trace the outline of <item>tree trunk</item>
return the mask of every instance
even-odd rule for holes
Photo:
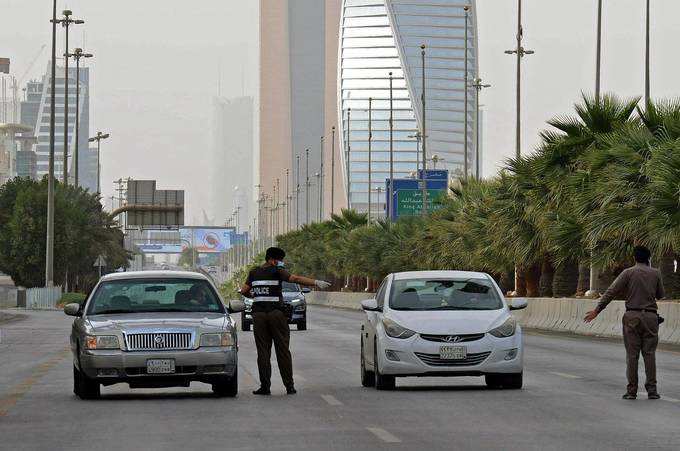
[[[576,291],[576,296],[584,296],[590,287],[590,265],[584,262],[580,262],[578,266],[578,281]]]
[[[539,264],[535,264],[528,268],[524,272],[525,276],[526,294],[527,297],[536,297],[540,296],[539,283],[541,271],[541,267]]]
[[[515,296],[522,297],[526,296],[527,292],[526,289],[526,285],[525,272],[523,268],[516,266],[515,271]]]
[[[671,252],[669,252],[660,257],[658,261],[658,267],[661,273],[662,278],[665,290],[666,299],[676,299],[680,298],[680,275],[676,270],[676,256]]]
[[[541,271],[541,275],[539,283],[539,293],[541,297],[553,297],[553,292],[552,287],[554,275],[554,268],[550,259],[546,258],[542,263]]]
[[[572,262],[566,262],[557,266],[555,269],[553,281],[553,297],[570,297],[574,295],[576,291],[578,282],[578,277],[579,273],[577,264]]]
[[[616,277],[616,276],[620,271],[616,269],[610,268],[601,271],[599,275],[598,282],[599,287],[601,292],[603,292],[609,287]]]

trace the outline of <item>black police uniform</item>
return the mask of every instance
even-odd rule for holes
[[[289,345],[290,330],[288,324],[288,319],[282,293],[283,282],[288,282],[291,276],[285,269],[266,264],[249,272],[246,284],[251,287],[251,294],[253,301],[252,311],[253,323],[253,330],[257,351],[257,359],[261,388],[270,390],[271,382],[271,347],[273,341],[275,349],[278,365],[283,382],[286,388],[294,388],[292,361]]]

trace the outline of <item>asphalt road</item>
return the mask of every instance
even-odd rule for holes
[[[635,401],[620,400],[625,388],[623,345],[609,341],[531,334],[525,337],[525,389],[518,391],[488,391],[480,378],[455,378],[399,379],[395,392],[381,392],[361,387],[358,370],[359,326],[362,313],[312,307],[307,332],[291,332],[298,395],[286,397],[276,370],[273,382],[273,396],[262,398],[249,394],[258,384],[252,333],[240,333],[240,396],[235,399],[214,398],[208,385],[196,383],[189,389],[129,390],[125,384],[102,389],[102,400],[80,401],[72,393],[71,359],[67,348],[70,319],[59,312],[28,312],[26,318],[0,324],[0,449],[90,450],[165,449],[299,449],[330,450],[547,449],[678,449],[680,436],[680,353],[662,350],[658,355],[661,401],[648,401],[645,396]]]

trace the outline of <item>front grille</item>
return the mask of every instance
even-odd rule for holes
[[[192,334],[189,332],[153,332],[149,333],[138,333],[126,334],[126,339],[129,351],[167,350],[185,350],[191,348]]]
[[[449,360],[443,359],[442,360],[438,354],[415,353],[418,358],[426,364],[432,366],[445,366],[449,367],[454,366],[468,366],[477,365],[483,362],[491,353],[490,350],[489,352],[475,353],[469,353],[465,359]]]
[[[464,334],[436,335],[420,334],[421,338],[428,341],[440,342],[449,343],[458,343],[476,341],[481,339],[486,335],[483,333],[479,333],[477,334]]]

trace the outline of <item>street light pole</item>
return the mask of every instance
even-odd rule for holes
[[[421,105],[422,109],[422,130],[421,134],[422,142],[422,166],[423,166],[421,175],[422,209],[422,215],[427,216],[427,198],[426,175],[427,158],[426,147],[427,136],[426,129],[426,102],[425,61],[425,44],[421,44],[422,82]]]
[[[346,153],[346,185],[347,207],[349,209],[351,209],[350,191],[350,167],[351,145],[351,138],[350,134],[351,124],[351,108],[348,108],[347,115],[347,130]]]
[[[53,0],[52,31],[51,73],[50,76],[51,89],[50,128],[50,141],[48,163],[48,195],[47,212],[46,243],[46,255],[45,286],[49,287],[53,286],[54,237],[54,167],[55,143],[55,96],[56,74],[56,26],[57,22],[56,15],[56,0]]]
[[[645,52],[645,108],[647,109],[651,99],[650,88],[650,0],[646,0],[646,29]]]
[[[305,194],[306,209],[305,218],[305,224],[309,224],[309,212],[310,207],[309,202],[310,201],[309,197],[310,185],[311,187],[309,176],[309,154],[310,150],[308,147],[305,151],[306,155],[306,171]]]
[[[368,118],[368,212],[367,221],[369,225],[371,221],[372,199],[372,135],[372,97],[369,97]]]
[[[296,229],[299,229],[300,223],[300,210],[299,206],[300,188],[300,155],[296,155],[296,224]]]
[[[285,230],[287,233],[290,229],[290,202],[289,179],[289,170],[288,168],[285,170],[286,180],[285,184],[286,196],[285,220],[284,223]]]
[[[389,90],[390,102],[389,125],[389,152],[390,150],[389,161],[390,166],[389,169],[389,190],[387,194],[389,197],[389,208],[387,213],[390,221],[393,221],[393,191],[394,178],[393,135],[394,128],[393,125],[393,73],[389,71]]]
[[[480,163],[480,136],[481,132],[480,121],[480,106],[479,101],[480,95],[480,91],[485,88],[491,87],[491,84],[483,84],[481,78],[476,78],[472,86],[475,90],[475,103],[476,107],[475,116],[475,160],[476,168],[475,173],[478,180],[481,178]]]
[[[110,134],[104,134],[100,131],[98,131],[95,137],[89,138],[88,142],[92,142],[97,141],[97,192],[98,196],[101,192],[100,187],[100,146],[101,140],[109,138]]]
[[[72,12],[71,10],[63,10],[63,18],[57,21],[61,23],[65,30],[64,73],[64,138],[63,157],[62,180],[64,185],[68,184],[68,105],[69,71],[68,73],[69,51],[69,28],[71,24],[83,24],[84,20],[74,19],[71,18]]]
[[[318,222],[322,222],[322,192],[321,187],[323,178],[321,172],[314,174],[317,179],[317,183],[319,187],[318,191],[319,195],[318,202]]]
[[[464,127],[464,179],[467,180],[468,176],[468,133],[468,95],[469,91],[468,74],[468,40],[469,28],[468,24],[469,20],[469,6],[465,5],[464,10],[465,24],[464,31],[464,37],[465,41],[464,48],[465,55],[464,56]]]
[[[83,53],[82,48],[76,48],[74,52],[67,55],[69,57],[73,57],[76,62],[76,103],[75,136],[74,166],[74,185],[77,189],[79,186],[79,124],[80,120],[79,111],[80,85],[79,73],[80,69],[80,58],[90,58],[94,56],[89,53]]]
[[[335,182],[335,125],[332,128],[332,137],[331,160],[331,209],[330,211],[332,216],[334,213],[334,200],[335,188],[334,190]]]
[[[521,64],[523,56],[534,54],[534,51],[524,49],[522,46],[523,31],[521,18],[522,4],[522,0],[518,0],[518,11],[517,34],[516,38],[517,42],[517,47],[513,50],[505,50],[506,54],[516,54],[516,78],[517,76],[516,85],[516,156],[518,159],[521,155]]]
[[[324,138],[325,137],[321,136],[320,141],[320,175],[318,188],[320,201],[319,206],[319,212],[318,214],[320,223],[323,216],[323,200],[324,178]]]
[[[601,49],[602,27],[602,0],[598,0],[597,19],[597,31],[596,64],[596,77],[595,94],[596,102],[598,105],[600,101],[601,89]]]

